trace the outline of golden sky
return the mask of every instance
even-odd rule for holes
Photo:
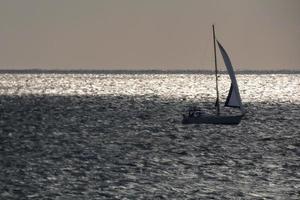
[[[300,0],[0,0],[0,69],[10,68],[85,69],[212,69],[213,63],[213,56],[211,24],[215,23],[217,37],[228,52],[234,65],[239,69],[300,69]],[[217,55],[222,66],[221,56]]]

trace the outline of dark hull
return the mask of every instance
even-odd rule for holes
[[[243,115],[230,116],[226,116],[208,115],[204,115],[196,116],[196,117],[192,115],[190,116],[184,116],[184,117],[182,121],[183,124],[218,124],[231,125],[235,125],[239,124],[243,116]]]

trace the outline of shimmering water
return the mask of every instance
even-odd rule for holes
[[[190,106],[199,106],[212,110],[215,99],[214,80],[213,75],[166,74],[15,74],[0,74],[0,199],[156,199],[235,199],[300,199],[300,75],[273,74],[263,75],[238,75],[238,81],[242,98],[248,113],[239,126],[206,125],[184,125],[180,123],[182,113]],[[220,78],[221,99],[225,100],[229,86],[229,78],[223,74]]]

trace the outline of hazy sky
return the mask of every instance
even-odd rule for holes
[[[228,52],[236,68],[243,69],[300,69],[300,0],[0,0],[0,68],[26,68],[75,69],[82,68],[105,69],[211,69],[213,62],[211,24],[215,23],[218,38]],[[222,56],[218,55],[219,61]]]

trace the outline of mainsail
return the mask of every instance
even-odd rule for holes
[[[237,82],[233,68],[229,57],[222,45],[217,41],[219,49],[221,53],[225,64],[229,75],[231,80],[231,85],[230,90],[225,103],[225,106],[230,107],[237,107],[241,109],[244,113],[244,109],[242,104],[240,95]]]

